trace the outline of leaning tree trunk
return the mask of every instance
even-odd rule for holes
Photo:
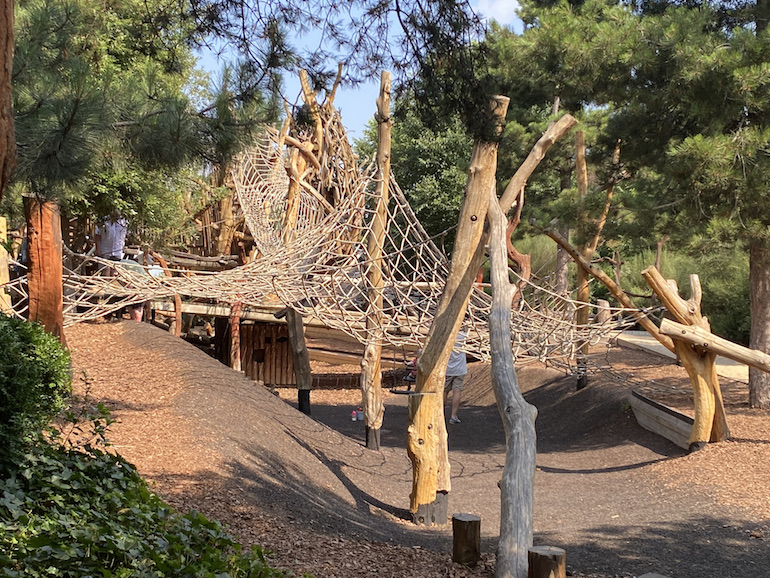
[[[27,226],[28,256],[28,282],[29,304],[28,319],[42,324],[47,331],[55,336],[66,345],[63,329],[63,281],[61,221],[58,203],[54,201],[41,202],[36,196],[24,196],[24,209]]]
[[[0,200],[16,165],[16,141],[14,131],[14,121],[12,103],[12,92],[11,81],[13,64],[14,44],[14,0],[0,0],[0,54],[2,58],[0,62]]]
[[[751,319],[750,348],[770,354],[770,308],[768,304],[770,300],[770,244],[759,240],[751,240],[750,245],[750,299]],[[749,406],[755,408],[770,409],[770,374],[749,367]]]
[[[407,451],[413,466],[413,485],[410,497],[410,511],[415,522],[430,525],[434,523],[443,524],[447,522],[445,510],[451,485],[449,471],[446,427],[442,403],[447,363],[465,314],[478,269],[483,259],[482,237],[489,200],[489,191],[494,189],[498,143],[477,140],[473,149],[464,199],[459,217],[455,245],[451,260],[449,274],[422,352],[418,360],[415,393],[410,400],[410,421],[407,432]],[[506,97],[497,97],[492,104],[496,120],[502,125],[509,101]]]
[[[533,497],[536,460],[536,442],[535,421],[537,410],[525,401],[519,389],[512,350],[510,311],[512,300],[519,287],[509,282],[506,243],[506,219],[497,201],[495,193],[491,189],[489,210],[490,236],[489,246],[491,266],[492,303],[489,319],[490,346],[492,362],[492,383],[506,438],[506,457],[501,484],[501,511],[500,534],[496,558],[495,577],[500,578],[526,578],[528,573],[528,551],[533,543]]]

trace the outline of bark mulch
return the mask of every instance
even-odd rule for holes
[[[313,391],[311,418],[297,412],[292,391],[271,392],[216,362],[191,345],[149,325],[125,321],[111,324],[83,324],[68,329],[67,338],[73,353],[77,393],[108,404],[117,420],[110,433],[114,449],[133,462],[158,493],[180,510],[196,509],[225,524],[239,540],[268,548],[275,566],[320,577],[387,576],[397,577],[492,576],[499,523],[499,482],[504,461],[504,440],[486,365],[472,363],[460,413],[462,424],[448,426],[452,480],[449,512],[469,512],[482,516],[482,563],[469,570],[451,562],[451,527],[419,528],[406,521],[412,469],[405,450],[406,396],[387,391],[381,452],[366,450],[362,422],[351,422],[350,411],[361,402],[359,391],[342,389]],[[536,363],[518,368],[519,383],[529,401],[538,408],[538,463],[535,485],[535,543],[565,548],[570,575],[596,578],[627,577],[654,572],[677,578],[770,576],[770,499],[770,426],[769,413],[747,409],[746,384],[724,383],[732,439],[690,455],[637,425],[625,401],[631,387],[645,387],[665,403],[687,410],[689,384],[684,370],[658,355],[616,347],[600,359],[606,370],[591,375],[589,387],[576,393],[573,378]]]

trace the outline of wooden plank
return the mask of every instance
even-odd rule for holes
[[[336,365],[359,365],[363,356],[349,353],[337,352],[319,349],[308,348],[309,357],[311,361],[316,361]]]
[[[684,449],[689,449],[689,440],[694,419],[669,407],[654,401],[634,390],[629,401],[638,423],[643,427],[671,441]]]

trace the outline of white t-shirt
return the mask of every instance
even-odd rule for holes
[[[99,238],[99,256],[105,258],[114,257],[120,259],[124,258],[123,251],[128,230],[128,223],[125,218],[120,218],[116,221],[112,222],[109,218],[101,225],[96,227],[95,233]]]
[[[454,348],[450,355],[447,366],[446,375],[448,377],[458,376],[467,374],[467,368],[466,355],[464,351],[458,351]],[[454,346],[458,347],[462,346],[467,335],[463,333],[459,333],[455,342]]]

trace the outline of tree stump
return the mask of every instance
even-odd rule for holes
[[[471,567],[475,567],[480,558],[480,549],[481,545],[480,532],[481,517],[467,513],[457,513],[452,516],[453,544],[453,554],[452,558],[454,562]]]
[[[529,566],[528,573],[528,578],[566,578],[566,551],[560,548],[549,546],[538,546],[529,548],[528,555]]]

